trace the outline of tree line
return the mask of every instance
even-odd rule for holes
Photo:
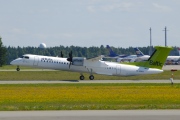
[[[90,47],[85,47],[73,46],[66,46],[66,47],[61,45],[61,46],[52,47],[41,49],[43,48],[33,47],[6,47],[6,52],[7,50],[6,57],[6,64],[8,64],[13,60],[19,57],[20,57],[25,54],[33,54],[49,56],[61,56],[61,50],[63,54],[63,57],[68,57],[70,52],[72,51],[72,55],[75,57],[82,57],[91,58],[96,57],[100,55],[108,55],[109,53],[109,51],[105,48],[107,47],[102,45],[99,47],[94,46]],[[116,48],[115,47],[111,47],[115,53],[116,52],[118,54],[126,54],[130,55],[135,54],[134,47],[124,48],[120,47]],[[138,47],[145,55],[149,55],[149,46],[147,47]],[[179,55],[178,50],[177,52],[177,47],[173,47],[175,48],[171,51],[170,55]]]
[[[109,55],[109,52],[106,46],[101,45],[100,47],[96,47],[96,46],[89,47],[71,46],[65,46],[67,47],[60,45],[60,46],[45,48],[44,49],[36,47],[15,47],[7,46],[9,47],[4,46],[2,42],[2,38],[0,36],[0,68],[2,65],[9,64],[10,64],[11,61],[25,54],[32,54],[50,56],[57,56],[61,57],[61,51],[63,55],[63,57],[69,57],[69,54],[72,50],[72,55],[75,57],[82,57],[91,58],[96,57],[100,55]],[[112,50],[117,54],[123,55],[122,54],[130,55],[135,54],[134,47],[124,48],[120,47],[116,48],[112,46],[111,45]],[[149,51],[150,47],[149,46],[147,47],[138,47],[145,55],[149,55]],[[177,51],[177,47],[173,47],[175,48],[171,51],[170,55],[179,55],[179,52]]]

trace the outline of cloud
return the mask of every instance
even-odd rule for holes
[[[107,3],[102,2],[97,4],[96,3],[89,5],[88,5],[86,9],[87,9],[87,11],[92,13],[99,12],[104,12],[119,11],[134,11],[134,8],[135,10],[137,5],[138,7],[138,3],[128,2],[105,2]]]
[[[87,6],[87,11],[93,13],[96,11],[95,7],[93,6]]]
[[[24,29],[16,28],[12,28],[11,32],[15,34],[27,34],[27,31]]]
[[[155,10],[158,10],[160,12],[171,12],[173,10],[169,7],[164,5],[161,5],[157,3],[152,3],[153,7],[157,9]]]

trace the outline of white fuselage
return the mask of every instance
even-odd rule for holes
[[[160,69],[142,67],[130,65],[121,64],[113,62],[110,62],[98,60],[94,60],[92,59],[88,60],[84,58],[77,58],[71,65],[69,61],[67,61],[67,58],[54,57],[37,55],[33,55],[27,54],[28,55],[24,55],[23,58],[19,58],[12,61],[10,64],[20,66],[29,66],[38,68],[49,69],[61,70],[68,71],[73,71],[82,73],[86,72],[92,74],[100,74],[109,75],[124,76],[128,76],[146,74],[151,74],[160,73],[164,71],[162,70],[158,70]]]

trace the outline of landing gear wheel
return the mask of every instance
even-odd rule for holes
[[[93,74],[92,76],[91,74],[89,77],[90,80],[93,80],[94,78]]]
[[[82,74],[80,77],[80,80],[84,80],[84,76]]]
[[[20,71],[20,68],[16,68],[17,71]]]

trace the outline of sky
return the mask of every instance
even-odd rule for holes
[[[151,26],[152,40],[152,45],[155,46],[159,45],[164,46],[165,44],[165,33],[164,28],[167,27],[167,45],[180,47],[180,0],[0,0],[0,35],[2,39],[3,45],[7,46],[15,47],[19,46],[21,47],[25,47],[29,46],[38,47],[40,43],[45,43],[47,47],[64,46],[72,46],[88,47],[95,46],[99,47],[102,45],[108,45],[116,47],[121,47],[125,48],[130,47],[145,47],[150,46],[150,28]]]

